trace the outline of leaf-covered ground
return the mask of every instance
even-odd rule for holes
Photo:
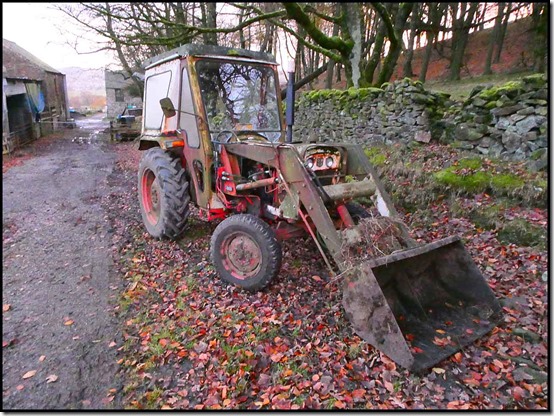
[[[142,226],[137,198],[136,176],[139,154],[130,144],[118,144],[120,162],[111,179],[121,190],[104,197],[114,232],[113,252],[118,259],[121,276],[127,281],[127,289],[121,296],[118,313],[122,320],[124,344],[119,346],[122,355],[120,365],[127,378],[124,400],[128,408],[148,409],[544,409],[548,407],[548,332],[547,253],[539,241],[546,236],[547,212],[541,203],[533,205],[512,191],[495,194],[494,189],[476,193],[454,191],[448,187],[434,187],[434,198],[412,196],[413,201],[399,208],[415,238],[422,242],[429,242],[454,234],[459,234],[503,306],[503,320],[491,333],[422,374],[411,374],[360,339],[352,330],[344,315],[341,304],[340,281],[329,276],[317,251],[309,240],[291,240],[283,245],[283,267],[277,279],[261,292],[249,293],[230,286],[219,280],[209,260],[209,239],[216,225],[202,222],[192,215],[186,236],[179,242],[158,241],[151,238]],[[410,152],[412,165],[421,167],[418,174],[423,183],[432,181],[433,173],[451,165],[455,155],[445,148],[432,146]],[[537,248],[499,241],[496,235],[515,219],[540,232],[528,241]],[[394,156],[388,153],[379,167],[388,188],[415,189],[404,184],[415,172],[394,170]],[[403,194],[391,192],[397,203]],[[484,225],[474,219],[485,215]]]

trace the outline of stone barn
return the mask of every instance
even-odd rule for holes
[[[3,100],[2,104],[3,118],[3,149],[5,153],[16,147],[49,133],[58,128],[63,127],[63,123],[67,121],[68,115],[67,89],[65,75],[28,52],[13,42],[3,39]]]
[[[126,108],[142,108],[142,93],[132,78],[128,76],[122,71],[113,71],[105,69],[106,100],[107,108],[107,117],[111,119],[115,118],[123,113]],[[140,80],[140,75],[136,73],[132,75],[136,77]]]

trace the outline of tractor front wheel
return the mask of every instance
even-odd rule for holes
[[[211,253],[212,261],[220,277],[225,281],[251,291],[259,290],[265,287],[279,272],[281,266],[282,254],[281,247],[271,227],[258,217],[248,214],[237,214],[226,219],[217,226],[211,239]]]
[[[148,232],[155,238],[160,238],[178,239],[184,231],[189,214],[189,204],[190,200],[189,185],[179,157],[159,148],[151,148],[144,153],[140,162],[138,174],[138,187],[140,208],[143,221]]]

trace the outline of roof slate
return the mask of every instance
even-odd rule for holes
[[[23,73],[20,73],[21,69],[18,65],[9,65],[9,63],[14,61],[20,63],[22,59],[43,70],[44,71],[60,74],[62,73],[30,53],[15,43],[6,39],[3,39],[3,57],[4,67],[3,76],[6,78],[26,78],[33,79],[33,77]],[[8,55],[12,55],[12,59],[8,59]]]

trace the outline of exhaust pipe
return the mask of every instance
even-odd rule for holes
[[[285,141],[288,143],[292,143],[292,129],[294,122],[294,103],[295,99],[294,82],[295,74],[294,70],[288,72],[288,80],[286,94],[286,131],[286,137]]]

